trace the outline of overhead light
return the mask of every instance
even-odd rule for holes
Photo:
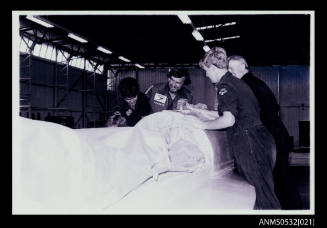
[[[204,39],[200,33],[199,31],[195,30],[193,30],[192,34],[196,40],[201,41],[205,40]]]
[[[123,57],[124,56],[119,56],[118,58],[126,62],[132,62],[128,59]]]
[[[192,23],[190,19],[187,14],[183,13],[178,13],[177,15],[184,25],[185,24],[191,24]]]
[[[112,52],[111,51],[100,46],[98,46],[97,49],[98,50],[107,54],[112,54]]]
[[[211,25],[200,27],[196,27],[197,30],[201,30],[212,29],[222,27],[234,25],[237,23],[235,22],[231,22],[229,23],[221,24]]]
[[[233,22],[227,23],[226,22],[225,26],[230,25],[236,25],[236,22],[234,20]]]
[[[214,42],[216,40],[213,39],[211,40],[204,40],[205,43]]]
[[[227,37],[219,38],[210,40],[206,40],[203,42],[207,43],[217,41],[221,41],[231,39],[241,38],[240,37],[239,35],[235,36]]]
[[[206,52],[210,51],[210,47],[206,45],[204,45],[203,48],[205,52]]]
[[[235,22],[229,22],[231,23],[226,23],[222,26],[227,26],[234,25],[237,23]]]
[[[33,16],[29,16],[31,15],[27,16],[26,17],[26,18],[41,25],[45,27],[50,28],[54,27],[54,26],[44,21]]]
[[[136,67],[144,69],[142,68],[146,68],[145,67],[139,64],[135,64]]]
[[[240,36],[231,36],[233,37],[230,37],[220,38],[224,40],[230,39],[233,39],[240,38]]]
[[[217,28],[221,26],[221,24],[217,24],[219,25],[212,25],[200,27],[196,27],[197,30],[203,30]]]
[[[69,33],[68,36],[69,37],[78,41],[82,43],[87,43],[88,41],[72,33]]]

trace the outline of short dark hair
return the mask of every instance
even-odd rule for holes
[[[137,95],[139,92],[139,85],[136,79],[134,78],[128,77],[123,79],[122,79],[119,84],[118,88],[120,93],[123,98],[131,98],[137,96]]]
[[[174,77],[179,78],[185,77],[184,85],[188,85],[191,84],[190,76],[189,75],[188,70],[184,68],[180,69],[174,68],[172,69],[170,69],[167,75],[168,78]]]

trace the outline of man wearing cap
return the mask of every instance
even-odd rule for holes
[[[145,93],[149,97],[151,107],[153,112],[158,112],[164,110],[176,110],[179,102],[180,101],[186,102],[192,104],[193,97],[190,91],[183,86],[188,85],[191,83],[188,73],[185,69],[171,69],[167,75],[168,79],[168,83],[159,83],[151,86],[147,89]]]

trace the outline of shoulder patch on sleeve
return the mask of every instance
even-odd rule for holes
[[[218,93],[221,95],[223,95],[227,93],[228,91],[226,87],[224,87],[220,89]]]

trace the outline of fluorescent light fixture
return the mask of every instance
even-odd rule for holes
[[[221,41],[225,40],[232,39],[240,38],[239,34],[238,36],[227,37],[219,38],[210,40],[206,40],[203,42],[207,43],[217,41]]]
[[[184,25],[185,24],[191,24],[192,23],[190,19],[187,14],[183,13],[178,13],[177,15]]]
[[[207,43],[215,41],[216,40],[206,40],[203,42]]]
[[[136,67],[141,68],[146,68],[144,67],[139,64],[135,64]]]
[[[240,38],[240,36],[233,36],[231,37],[226,37],[222,39],[233,39]]]
[[[195,30],[193,30],[192,34],[196,40],[201,41],[205,40],[204,39],[200,33],[199,31]]]
[[[211,25],[200,27],[196,27],[197,30],[203,30],[216,28],[228,26],[234,25],[237,23],[235,22],[231,22],[229,23],[221,24]]]
[[[69,37],[78,41],[82,43],[87,43],[88,41],[72,33],[69,33],[68,36]]]
[[[204,45],[203,48],[205,52],[208,52],[210,49],[210,47],[206,45]]]
[[[209,29],[216,28],[221,26],[221,24],[217,24],[219,25],[212,25],[200,27],[196,27],[197,30],[204,30]]]
[[[123,57],[124,56],[119,56],[118,58],[126,62],[132,62],[128,59]]]
[[[111,51],[100,46],[96,49],[104,53],[108,54],[112,54],[112,52]]]
[[[45,27],[50,28],[54,27],[54,26],[42,20],[37,18],[37,17],[32,16],[28,15],[30,16],[26,16],[26,18]]]
[[[226,23],[222,26],[227,26],[234,25],[237,23],[235,22],[229,22],[231,23]]]

